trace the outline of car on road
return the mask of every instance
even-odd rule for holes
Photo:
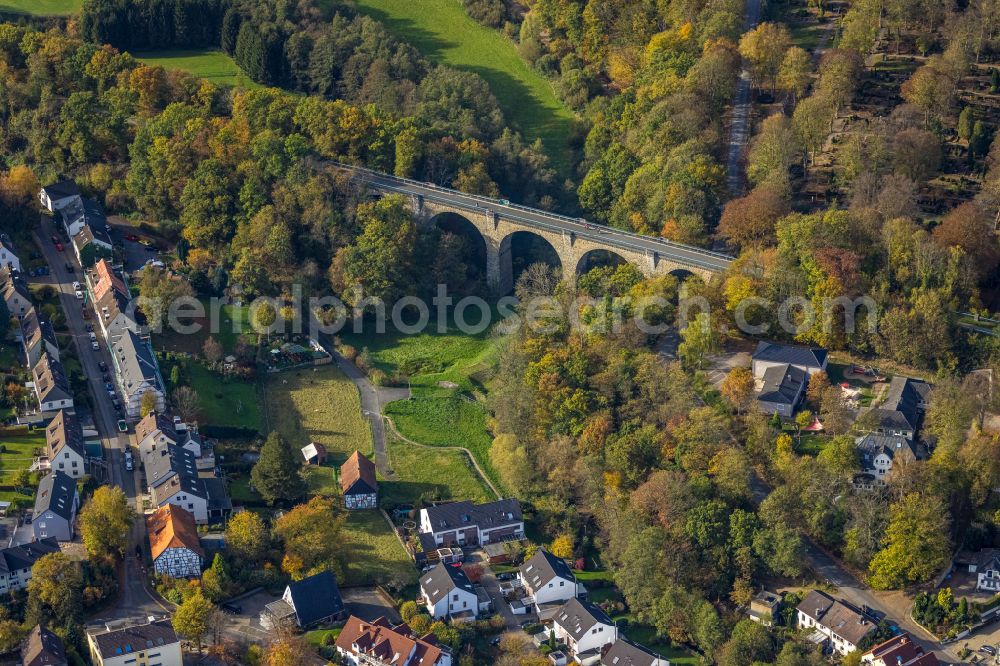
[[[107,372],[108,368],[107,364],[103,361],[99,361],[98,365],[99,369],[103,372]]]
[[[64,251],[64,247],[62,243],[55,243],[55,247],[57,251],[61,252]]]
[[[74,281],[72,284],[74,290],[79,291],[81,290],[81,283],[78,281]]]
[[[76,288],[75,293],[75,297],[80,300],[84,299],[84,294],[82,290]]]
[[[498,581],[507,581],[515,579],[515,574],[509,572],[507,573],[502,573],[497,575],[496,577]]]
[[[100,349],[100,344],[95,340],[91,342],[91,346],[92,350],[97,351],[101,350]]]
[[[124,462],[127,470],[131,471],[133,468],[133,460],[131,451],[127,447],[124,452]]]
[[[65,263],[65,268],[66,272],[72,274],[74,273],[74,269],[72,265],[68,262]]]
[[[93,324],[89,323],[88,323],[86,324],[85,325],[85,329],[89,332],[93,332],[94,328],[93,329]]]
[[[114,390],[114,386],[109,381],[105,381],[105,389],[109,391],[113,391]]]
[[[500,198],[499,203],[504,206],[508,206],[510,205],[510,201],[506,199],[501,199]]]
[[[117,422],[117,427],[120,432],[128,432],[128,426],[126,421],[120,418]]]
[[[51,237],[53,244],[58,244],[60,241],[58,237],[59,236],[53,235]]]
[[[97,339],[96,333],[92,331],[90,331],[89,334],[89,339],[92,341],[96,341]]]
[[[997,654],[997,650],[993,646],[989,645],[982,645],[978,651],[984,653],[994,656]]]
[[[112,389],[107,389],[107,392],[109,396],[109,398],[114,399],[118,398],[117,397],[114,390]]]

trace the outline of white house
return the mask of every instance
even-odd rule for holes
[[[4,301],[10,316],[19,319],[23,317],[33,306],[30,293],[19,273],[12,271],[9,267],[3,266],[0,270],[0,294]]]
[[[962,551],[955,559],[955,566],[967,566],[967,571],[977,575],[977,589],[986,592],[995,593],[1000,592],[1000,549],[988,548],[975,552]]]
[[[519,568],[518,574],[527,595],[523,602],[541,606],[545,604],[562,603],[577,596],[577,581],[569,566],[563,559],[556,557],[543,548],[539,548],[533,557],[524,562]]]
[[[27,544],[0,549],[0,595],[6,595],[13,591],[26,589],[28,582],[31,578],[31,571],[34,563],[43,556],[52,553],[59,552],[60,548],[56,539],[49,537]]]
[[[479,608],[478,597],[474,587],[460,566],[440,563],[429,571],[423,574],[420,579],[421,596],[429,614],[436,619],[446,618],[468,620],[478,617]]]
[[[141,400],[147,392],[153,395],[155,411],[164,411],[165,403],[165,394],[159,375],[159,370],[149,345],[131,330],[126,330],[112,345],[112,355],[119,389],[124,399],[126,413],[133,418],[138,418],[141,413]]]
[[[92,663],[96,666],[183,666],[183,657],[180,641],[173,629],[169,618],[157,620],[149,618],[137,624],[125,623],[108,624],[102,628],[88,633],[87,637]]]
[[[34,508],[32,527],[35,540],[52,537],[59,541],[72,541],[75,529],[75,521],[80,504],[80,500],[75,479],[59,471],[55,471],[43,477],[39,483]]]
[[[168,504],[147,515],[145,520],[147,533],[149,539],[154,570],[159,574],[175,578],[196,578],[201,575],[204,556],[193,515],[180,507]]]
[[[895,436],[887,436],[872,433],[855,439],[856,446],[860,454],[862,473],[855,477],[855,485],[867,488],[885,486],[894,466],[903,465],[918,460],[918,452],[914,442],[903,437]]]
[[[74,403],[70,386],[60,362],[47,353],[42,355],[39,361],[32,370],[35,391],[40,411],[45,412],[53,412],[58,410],[72,408]]]
[[[202,454],[202,441],[199,434],[178,418],[174,418],[159,412],[151,412],[137,423],[135,429],[141,460],[145,463],[146,458],[160,451],[171,445],[178,446],[191,452],[195,458],[200,458]]]
[[[34,368],[43,354],[48,354],[58,361],[60,357],[58,342],[52,324],[44,314],[38,311],[35,307],[31,307],[22,318],[20,323],[22,343],[28,368]]]
[[[796,614],[799,629],[813,629],[827,638],[836,652],[846,655],[856,650],[863,639],[876,628],[873,622],[860,613],[820,591],[813,590],[797,607]]]
[[[669,660],[621,636],[601,658],[600,666],[670,666]]]
[[[61,409],[46,427],[46,438],[48,459],[46,464],[50,470],[61,472],[74,479],[78,479],[86,475],[86,464],[87,460],[82,429],[76,417]]]
[[[558,609],[553,617],[553,629],[556,639],[565,643],[576,661],[585,665],[598,663],[603,648],[617,641],[618,634],[616,625],[603,611],[592,603],[573,598]]]
[[[524,524],[520,505],[516,499],[502,499],[489,503],[476,505],[469,501],[464,501],[439,504],[420,510],[420,526],[421,540],[435,547],[457,545],[485,545],[524,538]]]
[[[64,208],[74,202],[79,202],[81,198],[80,192],[74,180],[64,180],[42,188],[39,194],[39,198],[41,206],[50,212],[55,212]]]
[[[206,480],[199,477],[196,460],[191,451],[177,446],[169,445],[143,460],[144,470],[152,502],[155,507],[159,508],[170,504],[184,509],[193,515],[197,524],[207,524],[209,520],[209,496],[206,486]]]
[[[15,253],[11,239],[5,234],[0,234],[0,267],[6,267],[13,271],[21,271],[21,263],[16,253]]]
[[[939,666],[939,661],[933,652],[925,653],[922,647],[914,642],[909,634],[902,633],[872,648],[861,655],[861,663],[873,666]]]

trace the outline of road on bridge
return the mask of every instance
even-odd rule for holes
[[[500,219],[522,224],[526,227],[588,239],[614,249],[627,250],[674,262],[691,268],[717,272],[725,271],[733,259],[729,256],[695,247],[672,242],[665,239],[631,233],[597,224],[592,224],[581,218],[573,218],[496,199],[457,191],[348,165],[334,163],[333,166],[351,174],[355,179],[379,191],[397,193],[482,215],[493,215]]]

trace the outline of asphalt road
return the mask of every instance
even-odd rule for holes
[[[717,272],[723,272],[732,261],[732,257],[694,247],[671,242],[661,238],[639,235],[584,221],[487,197],[473,195],[376,172],[358,167],[336,164],[340,168],[352,174],[355,179],[381,191],[423,197],[424,201],[436,202],[478,214],[494,214],[500,218],[519,223],[531,228],[589,239],[605,245],[609,248],[647,253],[691,267]]]
[[[732,106],[729,142],[727,152],[727,183],[731,196],[740,196],[743,192],[744,183],[743,164],[744,152],[749,140],[750,130],[749,118],[751,107],[751,79],[748,64],[744,61],[737,84]],[[760,8],[760,0],[747,0],[744,32],[753,28],[759,23]]]
[[[121,596],[112,616],[117,618],[162,613],[165,609],[146,591],[144,575],[139,571],[140,564],[134,560],[135,546],[145,542],[145,524],[141,518],[142,512],[141,499],[137,494],[136,471],[128,472],[124,466],[124,452],[129,445],[129,433],[119,433],[117,427],[118,417],[106,391],[98,363],[102,361],[112,368],[110,352],[102,339],[99,350],[93,350],[82,312],[82,301],[75,297],[72,284],[75,280],[84,283],[83,273],[68,244],[64,243],[65,251],[59,252],[51,241],[53,235],[61,236],[50,217],[41,214],[39,228],[35,234],[35,239],[50,270],[48,281],[59,293],[60,302],[92,397],[94,422],[103,446],[107,472],[106,483],[122,488],[140,517],[133,528],[121,577]],[[70,263],[74,269],[72,276],[66,270],[65,263]],[[100,339],[99,327],[95,327],[95,331]]]

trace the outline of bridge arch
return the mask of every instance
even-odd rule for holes
[[[452,256],[457,254],[464,265],[464,284],[448,286],[470,292],[478,290],[485,286],[488,260],[488,243],[479,227],[465,216],[455,212],[445,211],[432,216],[430,222],[439,234],[439,250],[445,244],[451,245],[449,249]]]
[[[576,264],[575,275],[579,276],[595,268],[606,266],[616,267],[624,264],[629,263],[627,259],[617,252],[610,250],[596,248],[587,251],[581,254]]]
[[[535,263],[546,263],[564,275],[566,270],[556,244],[550,239],[541,234],[528,230],[514,230],[506,235],[500,240],[498,249],[499,261],[499,284],[501,293],[510,293],[520,275],[527,267]]]

